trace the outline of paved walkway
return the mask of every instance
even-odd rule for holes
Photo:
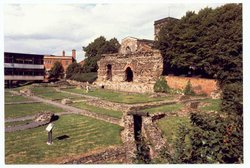
[[[23,130],[34,128],[39,127],[45,125],[49,123],[49,121],[45,122],[36,122],[34,121],[28,124],[15,126],[13,127],[5,127],[5,132],[11,132]]]
[[[5,102],[5,105],[20,104],[27,104],[36,103],[40,103],[40,101],[21,101],[19,102]]]

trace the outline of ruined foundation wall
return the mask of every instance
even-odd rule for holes
[[[136,93],[153,93],[154,91],[153,86],[155,85],[152,83],[143,83],[127,82],[111,82],[107,81],[105,82],[98,82],[98,84],[104,86],[105,89],[109,89],[117,91],[122,91]]]

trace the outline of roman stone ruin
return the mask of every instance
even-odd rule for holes
[[[120,49],[118,53],[112,54],[103,54],[102,57],[98,63],[98,78],[96,84],[105,88],[110,89],[131,92],[138,92],[142,93],[149,92],[153,92],[153,87],[155,82],[159,77],[162,73],[163,67],[163,60],[159,50],[153,49],[153,41],[151,40],[132,38],[134,37],[128,37],[122,40]]]

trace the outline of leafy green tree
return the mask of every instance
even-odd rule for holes
[[[75,74],[77,73],[81,73],[82,69],[81,65],[75,62],[74,62],[68,66],[66,70],[66,78],[69,79]]]
[[[222,101],[221,116],[209,114],[202,115],[192,114],[189,121],[194,125],[187,134],[180,134],[178,138],[184,140],[186,135],[190,140],[192,149],[189,155],[179,151],[178,146],[175,149],[177,156],[173,158],[169,155],[173,163],[243,163],[243,157],[243,91],[242,87],[243,83],[242,58],[242,4],[227,4],[215,9],[207,8],[200,10],[197,14],[194,12],[187,12],[185,16],[178,21],[169,24],[162,29],[159,34],[159,40],[156,44],[156,47],[161,50],[164,60],[165,68],[164,73],[168,74],[172,73],[176,75],[189,75],[190,70],[195,75],[199,75],[206,77],[214,78],[218,80],[222,91]]]
[[[64,74],[64,69],[61,63],[62,62],[57,62],[59,61],[55,62],[49,73],[49,78],[52,79],[52,78],[55,79],[63,78]]]
[[[154,91],[156,92],[169,93],[170,92],[170,88],[169,87],[166,80],[165,81],[164,77],[159,77],[161,78],[157,80],[154,86]]]
[[[192,86],[190,80],[189,80],[185,88],[184,89],[184,94],[187,95],[195,95],[194,90],[193,92]]]
[[[228,4],[215,9],[207,8],[200,10],[197,14],[193,12],[187,12],[186,15],[179,20],[169,24],[162,29],[159,34],[159,39],[155,46],[160,49],[164,58],[164,62],[168,65],[163,73],[167,74],[172,73],[178,75],[182,74],[187,75],[191,70],[196,75],[201,75],[205,77],[209,77],[219,79],[220,82],[224,83],[229,80],[232,81],[242,80],[242,4]]]
[[[96,72],[98,68],[97,63],[98,60],[100,60],[102,54],[107,54],[114,53],[118,52],[120,45],[117,39],[115,38],[113,38],[108,41],[107,41],[105,37],[101,36],[97,38],[92,42],[85,47],[83,47],[83,51],[85,51],[85,55],[86,57],[84,67],[83,67],[85,72]]]

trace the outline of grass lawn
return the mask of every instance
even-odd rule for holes
[[[120,118],[118,119],[122,118],[122,114],[124,114],[120,111],[111,110],[97,107],[95,106],[89,105],[84,102],[76,102],[78,103],[74,103],[70,105],[81,109],[87,110],[91,112],[98,113],[109,116],[117,118]]]
[[[32,122],[34,120],[24,120],[26,121],[21,121],[9,122],[5,122],[5,127],[14,127],[15,126],[24,125]]]
[[[51,105],[40,103],[35,103],[31,104],[21,104],[5,105],[5,118],[15,118],[22,117],[30,115],[34,115],[40,112],[46,111],[55,112],[63,112],[64,110],[60,108]]]
[[[151,113],[164,112],[174,112],[180,110],[183,106],[182,104],[178,103],[177,104],[165,105],[157,107],[150,108],[143,110],[143,111]]]
[[[219,111],[220,109],[221,99],[205,99],[207,100],[202,100],[202,102],[209,103],[209,104],[203,107],[198,108],[201,110],[208,111]]]
[[[164,137],[171,146],[175,141],[176,141],[178,128],[180,124],[182,124],[188,127],[191,127],[191,125],[188,117],[184,117],[170,116],[172,117],[167,117],[159,120],[157,123],[157,124],[162,131],[163,131],[163,135]]]
[[[30,101],[31,100],[27,98],[22,96],[16,95],[14,95],[9,92],[5,92],[4,96],[5,100],[5,103],[18,102]]]
[[[28,130],[14,132],[12,133],[5,133],[5,164],[25,164],[48,163],[53,163],[64,158],[68,158],[72,156],[76,156],[96,149],[121,144],[120,133],[122,127],[102,121],[83,116],[77,115],[64,115],[59,118],[55,123],[55,127],[53,131],[53,145],[46,145],[47,139],[47,133],[45,130],[45,126]],[[63,137],[69,137],[62,140],[57,139],[57,137]]]
[[[131,93],[119,92],[115,92],[110,90],[100,89],[94,89],[87,93],[86,92],[84,89],[78,89],[75,88],[71,89],[63,89],[63,90],[75,93],[83,94],[101,98],[102,99],[103,99],[114,102],[130,104],[140,103],[156,101],[166,100],[170,99],[170,101],[173,97],[172,96],[164,97],[150,98],[150,95],[148,94],[141,94]]]
[[[32,87],[32,92],[36,95],[46,99],[54,100],[57,99],[71,98],[75,99],[73,98],[80,98],[80,96],[74,95],[73,95],[66,93],[57,92],[55,89],[56,88],[50,87],[34,87],[33,89]]]

